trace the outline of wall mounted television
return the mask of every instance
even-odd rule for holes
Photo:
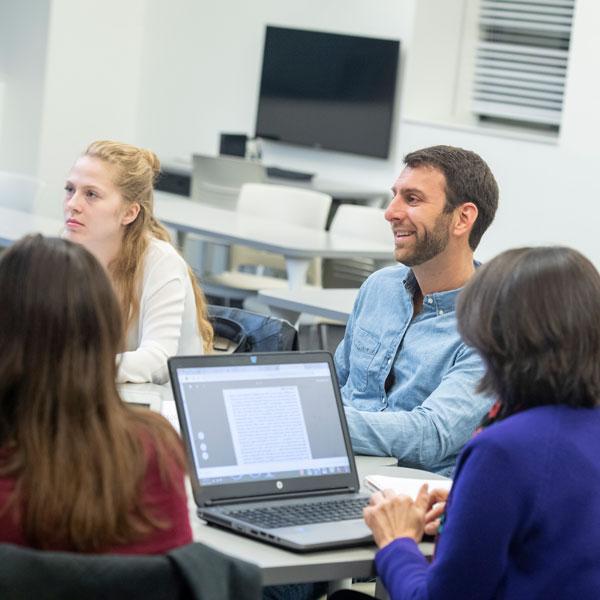
[[[400,41],[267,26],[266,31],[256,126],[256,136],[264,139],[382,158],[388,158],[394,105]]]

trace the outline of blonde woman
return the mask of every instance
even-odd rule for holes
[[[117,381],[163,383],[168,379],[167,357],[177,354],[200,354],[211,348],[213,333],[207,318],[205,299],[193,272],[169,242],[169,233],[153,216],[153,184],[160,168],[159,160],[153,152],[127,144],[111,141],[96,141],[91,144],[71,169],[65,187],[66,194],[64,202],[65,238],[84,246],[97,258],[107,271],[119,299],[126,332],[125,349],[120,355]]]

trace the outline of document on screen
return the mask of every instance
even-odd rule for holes
[[[312,458],[306,425],[297,385],[285,386],[239,388],[223,390],[227,416],[232,436],[237,465],[245,465],[302,461]]]

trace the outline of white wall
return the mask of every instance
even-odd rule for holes
[[[61,215],[62,190],[66,175],[76,158],[93,139],[118,139],[136,141],[137,114],[139,102],[145,7],[145,0],[105,0],[98,2],[91,0],[52,0],[48,31],[48,46],[42,120],[40,134],[39,174],[48,184],[44,199],[40,203],[39,209],[48,214]]]
[[[34,0],[12,1],[0,1],[0,169],[34,175],[37,170],[40,125],[42,116],[42,100],[43,94],[49,0]]]
[[[139,126],[139,135],[142,142],[157,151],[162,158],[187,157],[193,152],[218,154],[219,132],[237,132],[253,134],[258,96],[265,25],[269,24],[403,40],[403,50],[410,42],[416,0],[378,0],[375,4],[366,0],[305,0],[298,2],[275,0],[255,0],[251,2],[194,0],[151,1],[148,9]],[[264,161],[352,180],[374,179],[387,189],[398,158],[394,153],[389,161],[295,147],[265,145]]]
[[[475,31],[466,32],[465,12],[467,8],[468,0],[419,0],[415,13],[404,84],[406,92],[402,109],[403,116],[410,119],[449,120],[455,117],[456,110],[455,101],[460,80],[459,73],[462,58],[461,51],[466,38],[475,36]]]
[[[566,243],[583,250],[600,267],[600,244],[596,230],[600,185],[596,176],[598,157],[595,140],[600,138],[600,55],[596,28],[600,20],[600,3],[595,0],[577,0],[561,137],[553,143],[520,139],[478,131],[417,122],[413,117],[420,102],[434,108],[448,106],[440,80],[434,76],[441,64],[452,65],[457,44],[439,33],[446,21],[430,21],[437,4],[451,23],[458,23],[458,14],[448,14],[449,2],[458,11],[472,0],[307,0],[295,3],[278,0],[256,0],[252,2],[195,0],[107,0],[101,4],[88,0],[52,0],[48,26],[47,72],[29,80],[44,88],[39,144],[39,173],[51,183],[44,211],[58,213],[64,176],[77,155],[91,139],[113,137],[152,147],[163,158],[189,155],[193,152],[216,153],[220,131],[253,132],[265,23],[401,39],[404,53],[402,92],[399,105],[407,117],[396,122],[392,156],[388,161],[293,147],[267,148],[267,161],[387,189],[400,169],[401,154],[418,147],[441,143],[461,145],[479,151],[495,171],[501,187],[501,205],[497,220],[481,244],[480,258],[486,258],[507,247],[532,243]],[[18,118],[35,122],[36,108],[24,105]],[[34,20],[44,30],[43,0],[38,1]],[[435,49],[443,54],[441,63],[427,70],[427,56],[436,57]],[[18,46],[20,53],[30,46],[33,24]],[[4,106],[15,84],[10,80],[4,80]],[[9,139],[0,127],[0,147]],[[5,167],[6,156],[0,156],[0,169]],[[27,143],[34,145],[34,134]]]
[[[483,239],[477,256],[484,260],[507,248],[531,244],[560,244],[573,246],[587,255],[600,269],[600,236],[598,232],[600,221],[600,178],[597,174],[600,163],[600,78],[600,54],[598,46],[597,26],[600,21],[600,3],[595,0],[577,0],[573,28],[561,136],[553,143],[528,141],[488,134],[484,128],[477,134],[471,130],[429,125],[415,122],[401,123],[399,151],[404,152],[419,147],[440,143],[454,144],[475,150],[488,161],[498,180],[501,192],[500,208],[495,222]]]
[[[586,252],[600,267],[600,246],[595,229],[596,199],[600,200],[600,190],[593,177],[595,137],[600,136],[600,82],[590,82],[590,73],[600,73],[595,24],[600,22],[600,4],[595,0],[578,0],[562,136],[552,142],[534,141],[419,122],[426,114],[437,120],[447,120],[456,109],[457,79],[466,77],[459,70],[470,64],[463,54],[465,41],[460,36],[473,3],[466,0],[441,0],[397,1],[370,3],[362,0],[321,2],[309,0],[295,4],[272,0],[243,3],[226,0],[208,10],[205,2],[174,0],[168,4],[155,0],[148,14],[146,47],[138,137],[164,157],[185,156],[193,152],[217,153],[219,131],[252,132],[257,101],[264,27],[266,23],[402,39],[404,57],[401,105],[404,120],[398,120],[394,134],[392,157],[387,161],[292,147],[267,147],[266,161],[387,188],[399,171],[401,155],[415,148],[440,143],[459,145],[476,150],[491,164],[501,187],[501,204],[497,220],[484,239],[477,256],[484,259],[514,245],[546,243],[570,244]]]
[[[575,14],[567,77],[561,134],[561,146],[588,156],[596,161],[600,158],[598,141],[600,134],[600,54],[598,30],[600,23],[600,3],[596,0],[577,0]]]

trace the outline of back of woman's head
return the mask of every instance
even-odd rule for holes
[[[500,402],[500,418],[531,407],[550,404],[564,404],[581,407],[594,407],[600,403],[600,276],[589,260],[573,249],[561,247],[517,248],[504,252],[479,269],[460,295],[457,307],[458,327],[465,342],[478,350],[486,365],[486,372],[480,384],[480,391],[495,395]]]
[[[47,238],[38,235],[25,238],[8,249],[0,260],[0,394],[0,443],[22,432],[16,422],[19,415],[45,420],[45,425],[55,429],[66,415],[74,418],[78,411],[99,410],[95,403],[110,400],[116,374],[115,356],[120,344],[121,335],[120,312],[108,278],[95,258],[81,246],[61,239]]]
[[[106,274],[94,257],[81,246],[62,239],[45,239],[39,235],[25,238],[11,247],[0,259],[0,456],[0,475],[15,478],[15,493],[0,510],[14,509],[28,543],[33,546],[84,551],[101,551],[138,538],[160,524],[139,495],[140,483],[146,470],[145,440],[154,440],[158,463],[164,468],[173,461],[183,464],[182,450],[175,433],[159,415],[126,406],[119,398],[115,383],[116,367],[115,356],[120,345],[122,330],[118,303]]]

